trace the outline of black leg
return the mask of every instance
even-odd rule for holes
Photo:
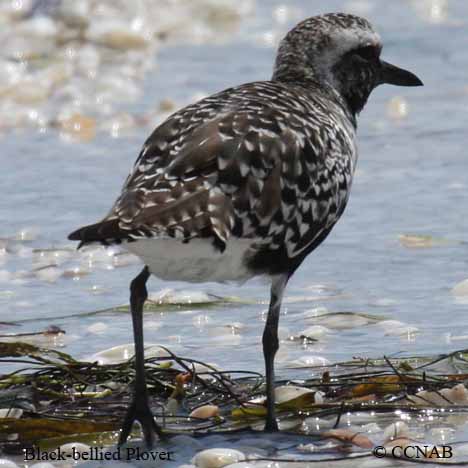
[[[153,447],[155,439],[155,434],[162,435],[161,429],[156,423],[149,406],[144,365],[143,315],[143,307],[147,297],[146,283],[150,275],[148,268],[145,266],[138,276],[132,282],[130,288],[130,304],[132,317],[135,349],[135,365],[136,375],[133,399],[125,418],[119,439],[118,445],[125,443],[130,433],[134,421],[139,421],[143,433],[145,442],[148,448]]]
[[[278,327],[280,310],[284,289],[287,283],[289,276],[285,275],[281,275],[273,279],[272,283],[270,304],[262,341],[265,362],[266,376],[267,416],[265,427],[265,431],[278,431],[278,426],[275,414],[275,406],[274,383],[275,379],[274,370],[274,357],[279,347],[278,334]]]

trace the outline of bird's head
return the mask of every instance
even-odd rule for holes
[[[354,15],[339,13],[331,13],[310,18],[300,23],[287,34],[280,44],[276,61],[273,80],[305,83],[309,82],[333,88],[344,98],[353,113],[360,112],[375,86],[386,83],[402,86],[419,86],[423,84],[418,77],[412,73],[385,62],[380,57],[382,48],[381,39],[366,19]]]

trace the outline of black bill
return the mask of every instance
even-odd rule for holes
[[[384,61],[381,61],[381,75],[380,84],[390,84],[400,86],[422,86],[423,84],[421,80],[414,74],[406,70],[402,69]]]

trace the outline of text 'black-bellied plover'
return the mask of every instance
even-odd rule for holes
[[[163,432],[154,419],[149,405],[145,379],[142,314],[147,295],[146,282],[151,274],[163,279],[196,282],[242,281],[258,275],[265,275],[271,279],[271,299],[262,341],[265,361],[267,408],[266,430],[277,430],[274,402],[274,357],[279,346],[277,329],[282,298],[286,283],[308,254],[323,242],[343,212],[348,200],[357,158],[356,139],[356,118],[375,86],[386,83],[403,86],[423,85],[415,75],[381,60],[381,40],[368,21],[354,15],[334,13],[309,18],[292,29],[281,42],[271,80],[254,82],[227,89],[181,109],[156,128],[144,145],[118,199],[107,216],[98,223],[83,227],[70,234],[69,239],[81,241],[80,245],[97,242],[107,245],[116,243],[140,257],[146,266],[132,282],[130,301],[134,332],[136,377],[133,401],[124,422],[119,444],[126,442],[134,421],[140,422],[147,446],[153,445],[156,433],[162,436]]]

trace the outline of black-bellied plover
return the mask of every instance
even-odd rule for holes
[[[146,282],[151,274],[163,279],[196,282],[242,281],[260,274],[271,278],[271,300],[262,340],[265,361],[267,408],[266,430],[277,430],[274,402],[274,357],[279,346],[277,330],[283,292],[290,277],[303,261],[327,236],[343,212],[348,199],[357,158],[355,135],[357,114],[361,111],[373,89],[383,83],[405,86],[423,85],[414,74],[381,61],[381,39],[367,20],[350,14],[334,13],[309,18],[292,29],[281,42],[271,80],[249,83],[228,89],[181,109],[156,128],[144,145],[118,199],[108,215],[98,223],[83,227],[69,235],[69,239],[82,241],[80,245],[96,242],[106,245],[118,243],[141,258],[146,266],[132,282],[130,300],[135,342],[136,376],[134,398],[123,425],[119,444],[125,442],[134,421],[140,422],[146,443],[153,445],[155,433],[162,434],[151,413],[145,383],[142,315],[143,305],[147,297]]]

